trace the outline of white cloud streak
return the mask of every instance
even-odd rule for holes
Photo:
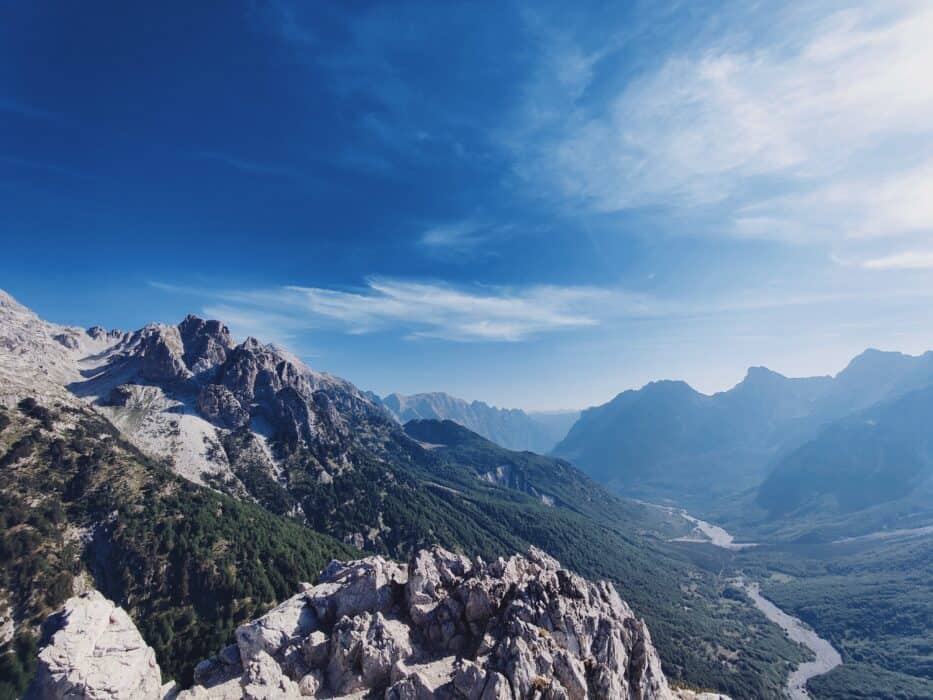
[[[538,286],[516,289],[491,287],[459,288],[444,284],[374,278],[362,289],[354,291],[302,286],[290,286],[256,290],[195,290],[162,283],[150,283],[154,287],[167,291],[206,296],[223,302],[222,306],[210,306],[206,309],[220,317],[240,319],[244,327],[262,329],[279,338],[293,334],[299,328],[332,327],[353,335],[384,331],[399,331],[411,338],[435,338],[462,342],[479,341],[510,342],[525,340],[542,334],[597,325],[600,321],[588,311],[612,296],[607,290],[593,287]]]
[[[512,227],[508,225],[494,225],[468,219],[433,226],[423,231],[418,242],[423,251],[437,257],[459,258],[463,256],[476,257],[496,254],[493,243],[500,242],[513,234]]]
[[[594,325],[598,322],[581,309],[606,293],[590,288],[534,287],[519,291],[499,290],[465,291],[442,285],[388,280],[371,280],[367,290],[357,293],[309,287],[288,287],[287,292],[293,295],[293,303],[313,316],[338,322],[353,332],[362,333],[399,326],[407,328],[412,337],[431,337],[464,341],[518,341],[547,332]]]
[[[236,332],[289,345],[310,329],[327,328],[354,335],[382,332],[398,333],[410,339],[430,338],[458,342],[519,342],[548,334],[578,332],[595,327],[664,319],[699,320],[805,306],[847,304],[864,299],[893,298],[930,298],[932,293],[924,289],[892,288],[881,294],[875,289],[825,290],[802,295],[778,289],[765,293],[750,293],[717,298],[664,298],[617,288],[542,286],[519,288],[478,287],[460,288],[440,283],[371,278],[366,287],[355,291],[302,286],[290,286],[250,290],[214,290],[186,288],[162,283],[149,283],[157,289],[214,300],[202,308],[205,314],[226,321]],[[906,258],[867,264],[883,269],[905,265],[911,261]]]
[[[922,251],[908,251],[872,259],[867,260],[862,263],[862,267],[875,270],[904,270],[933,269],[933,250],[926,250]]]
[[[933,61],[933,7],[927,2],[860,3],[846,11],[826,12],[814,22],[812,8],[784,10],[777,38],[750,48],[737,39],[739,27],[700,49],[667,57],[659,66],[632,79],[616,96],[596,106],[579,106],[572,92],[553,91],[550,99],[571,100],[555,129],[555,108],[536,107],[527,129],[541,128],[542,140],[530,148],[518,147],[519,173],[560,193],[571,203],[601,213],[646,206],[667,206],[687,212],[696,207],[717,208],[722,218],[718,232],[798,241],[827,240],[933,232],[933,82],[928,78]],[[579,67],[580,51],[569,51],[568,64]],[[546,104],[549,96],[536,94],[534,101]],[[586,79],[590,71],[577,68],[574,73]]]

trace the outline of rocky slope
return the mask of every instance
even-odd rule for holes
[[[249,338],[237,345],[222,322],[189,316],[177,325],[151,324],[131,333],[59,326],[43,321],[4,292],[0,292],[0,400],[10,406],[23,397],[59,397],[70,392],[80,397],[110,419],[134,444],[148,453],[168,459],[177,473],[196,483],[206,483],[238,496],[249,496],[254,488],[267,490],[284,482],[283,469],[290,458],[299,455],[303,468],[325,482],[363,457],[385,457],[387,443],[407,439],[394,420],[349,382],[309,368],[284,350]]]
[[[609,583],[593,584],[568,571],[540,550],[486,564],[436,547],[416,553],[406,569],[378,556],[347,563],[332,561],[314,586],[304,585],[300,592],[263,616],[236,629],[236,643],[196,667],[195,686],[176,695],[178,700],[325,697],[382,697],[391,700],[439,698],[489,700],[537,698],[658,700],[725,697],[670,690],[644,621],[638,620]],[[40,655],[41,667],[34,689],[36,697],[54,699],[78,696],[155,700],[165,693],[157,684],[158,666],[124,613],[94,594],[66,604],[66,625]]]
[[[830,537],[853,536],[881,528],[896,529],[896,518],[904,515],[903,526],[917,528],[933,520],[933,449],[930,439],[930,429],[933,424],[933,387],[927,387],[878,404],[828,425],[814,438],[781,458],[756,492],[756,501],[767,513],[765,520],[779,523],[806,520],[826,525]],[[845,525],[829,527],[835,521]]]
[[[227,641],[238,624],[260,613],[292,593],[299,582],[314,577],[331,558],[351,556],[355,550],[284,517],[186,481],[133,447],[102,417],[74,396],[43,397],[44,405],[28,397],[11,410],[0,406],[0,610],[4,611],[0,628],[0,698],[17,698],[35,673],[35,645],[44,635],[50,616],[73,594],[93,587],[124,608],[134,619],[146,641],[156,650],[163,672],[183,683],[190,683],[194,662]]]
[[[503,409],[478,401],[468,402],[441,392],[407,395],[394,393],[384,397],[371,396],[390,412],[401,424],[414,420],[451,420],[508,449],[519,451],[529,451],[542,454],[550,451],[565,435],[579,415],[578,411],[562,411],[543,414],[527,413],[519,409]]]

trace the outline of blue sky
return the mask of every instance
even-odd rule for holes
[[[866,346],[920,352],[933,346],[933,81],[933,9],[925,2],[690,2],[667,3],[207,3],[3,3],[0,27],[0,285],[52,321],[134,328],[150,320],[176,321],[189,311],[224,318],[238,335],[282,342],[310,363],[380,393],[440,390],[501,405],[539,409],[587,406],[659,377],[684,378],[704,391],[726,388],[759,363],[792,375],[834,373]]]

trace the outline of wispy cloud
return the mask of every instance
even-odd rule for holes
[[[600,288],[542,286],[514,289],[484,287],[460,288],[445,284],[381,279],[371,279],[364,288],[353,291],[315,287],[292,286],[255,290],[193,290],[162,283],[151,283],[155,287],[168,291],[202,294],[223,302],[226,307],[208,306],[213,311],[238,315],[245,325],[265,323],[281,329],[283,324],[265,312],[273,312],[288,328],[332,327],[353,334],[392,330],[413,338],[435,338],[453,341],[520,341],[542,334],[596,325],[599,321],[585,311],[610,295]]]
[[[933,269],[933,250],[922,250],[918,251],[908,251],[871,259],[867,260],[862,263],[862,267],[869,269],[880,270]]]
[[[296,175],[296,171],[284,166],[240,158],[229,154],[213,152],[201,152],[197,154],[197,158],[222,164],[229,167],[250,174],[283,177],[288,177]]]
[[[734,232],[741,236],[778,238],[796,242],[847,239],[871,239],[933,233],[933,158],[919,166],[892,173],[863,173],[852,179],[828,179],[814,184],[811,191],[764,198],[734,210]]]
[[[514,288],[480,286],[460,287],[442,283],[375,278],[357,290],[301,286],[286,286],[245,290],[190,288],[157,282],[150,283],[154,288],[211,300],[203,306],[204,312],[227,322],[236,332],[289,345],[310,329],[328,328],[355,335],[389,331],[410,339],[431,338],[457,342],[520,342],[548,334],[580,331],[588,328],[658,320],[698,321],[781,309],[852,303],[861,299],[896,298],[931,298],[933,290],[910,288],[819,290],[804,294],[781,289],[701,298],[687,295],[673,298],[609,287],[576,287],[545,285]]]
[[[933,82],[924,78],[933,62],[933,7],[925,2],[861,3],[842,12],[792,6],[773,20],[781,27],[774,37],[750,45],[739,26],[718,34],[715,39],[685,53],[668,55],[661,63],[630,80],[610,98],[581,105],[577,99],[590,77],[594,51],[584,54],[575,46],[563,50],[572,79],[565,90],[532,95],[536,105],[548,105],[548,98],[560,100],[563,111],[539,106],[526,116],[539,137],[516,146],[520,174],[537,185],[544,184],[574,206],[602,213],[655,205],[688,211],[699,207],[718,212],[717,232],[798,240],[893,235],[933,229],[933,161],[922,158],[933,150]]]
[[[508,225],[494,225],[473,220],[465,220],[432,226],[424,230],[418,241],[419,245],[428,252],[434,255],[443,257],[452,256],[492,254],[493,249],[490,244],[512,235],[512,227]]]
[[[459,341],[518,341],[543,333],[594,325],[598,322],[583,312],[583,307],[605,293],[597,289],[541,286],[516,291],[484,288],[466,290],[440,284],[373,279],[363,291],[354,292],[308,287],[286,287],[282,299],[292,307],[305,311],[309,316],[334,322],[355,334],[402,327],[410,337],[430,337]]]

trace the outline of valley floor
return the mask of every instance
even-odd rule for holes
[[[847,698],[915,700],[933,698],[933,540],[924,527],[902,532],[882,532],[820,544],[766,544],[740,550],[730,549],[732,537],[722,538],[723,529],[692,518],[696,534],[679,539],[702,567],[743,576],[742,589],[772,621],[784,628],[792,639],[805,643],[817,655],[815,660],[803,665],[788,678],[788,691],[793,699],[840,700]]]

